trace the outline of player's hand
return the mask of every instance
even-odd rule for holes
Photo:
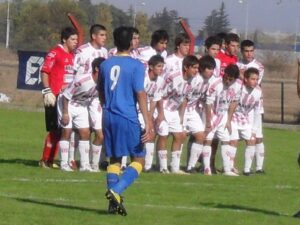
[[[50,88],[44,88],[42,91],[44,103],[45,106],[55,106],[56,98],[54,94],[52,92]]]
[[[232,132],[231,122],[229,121],[227,121],[225,127],[225,129],[227,129],[230,135]]]
[[[68,113],[64,113],[62,116],[61,120],[61,124],[64,126],[68,125],[69,121],[69,114]]]
[[[161,122],[165,120],[164,114],[162,113],[160,114],[158,114],[157,118],[155,120],[155,126],[158,127],[160,126]]]
[[[143,131],[141,138],[142,143],[146,143],[154,139],[155,135],[155,133],[152,125],[148,124],[145,124],[145,129]]]

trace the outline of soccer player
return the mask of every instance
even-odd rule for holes
[[[133,27],[131,27],[129,28],[133,30],[133,37],[131,43],[131,45],[130,56],[134,58],[138,58],[139,54],[139,49],[138,51],[139,43],[140,38],[138,29]],[[126,156],[124,156],[123,158],[122,156],[122,160],[121,167],[123,171],[127,166],[127,161],[128,161]],[[109,56],[110,57],[116,54],[117,52],[117,48],[115,47],[111,49],[108,54]],[[146,156],[145,158],[147,158]]]
[[[166,52],[168,42],[169,40],[169,36],[166,30],[158,30],[154,31],[151,37],[151,41],[150,46],[146,46],[138,49],[139,53],[138,59],[142,61],[144,63],[145,67],[147,67],[147,63],[152,56],[157,54],[161,55],[165,60],[167,56],[167,50]]]
[[[204,172],[205,175],[210,175],[211,173],[209,165],[210,165],[209,158],[210,160],[210,152],[203,152],[204,133],[205,123],[202,117],[202,112],[204,104],[206,94],[209,84],[209,80],[213,74],[215,69],[216,64],[214,58],[208,55],[207,55],[200,58],[199,63],[199,70],[200,74],[195,77],[192,82],[192,92],[191,96],[188,100],[187,105],[184,116],[184,125],[185,131],[190,133],[193,137],[193,142],[191,145],[188,163],[187,170],[188,173],[192,173],[195,172],[195,166],[198,160],[200,155],[203,154]]]
[[[241,91],[241,95],[235,112],[232,118],[232,129],[230,145],[232,146],[227,157],[229,157],[231,161],[231,169],[233,169],[233,164],[235,156],[238,140],[241,139],[245,140],[246,144],[245,155],[245,166],[243,172],[244,175],[249,176],[251,167],[255,152],[256,133],[258,129],[259,124],[261,115],[260,112],[260,104],[262,93],[261,89],[258,85],[259,75],[259,70],[255,68],[248,68],[244,73],[244,78],[242,87]]]
[[[137,179],[143,168],[145,153],[143,143],[147,142],[151,139],[153,127],[148,116],[147,107],[147,97],[144,88],[144,82],[145,70],[143,64],[129,55],[130,51],[130,45],[133,34],[132,29],[128,27],[118,27],[113,31],[114,43],[118,51],[116,55],[109,58],[101,64],[98,82],[99,97],[103,108],[103,121],[104,143],[106,154],[110,159],[110,163],[107,169],[107,189],[106,196],[109,201],[109,213],[118,213],[124,216],[127,215],[121,196],[125,189],[127,188]],[[130,156],[132,161],[120,177],[120,165],[122,156]],[[138,118],[136,106],[137,102],[145,123],[144,131],[142,131]]]
[[[48,132],[45,141],[42,159],[39,161],[39,165],[45,168],[54,167],[58,167],[54,162],[55,157],[58,151],[58,142],[60,138],[60,130],[58,126],[57,111],[57,103],[56,99],[61,90],[65,88],[73,79],[73,68],[74,56],[73,52],[77,46],[78,42],[78,33],[74,28],[70,27],[65,27],[61,32],[61,43],[54,48],[50,50],[46,57],[43,65],[41,70],[42,76],[43,89],[42,92],[44,101],[45,113],[46,129]]]
[[[245,40],[241,42],[241,46],[242,60],[236,64],[240,67],[240,73],[241,79],[243,79],[243,75],[245,70],[252,67],[258,69],[259,73],[258,83],[261,87],[261,83],[264,75],[264,67],[259,61],[254,58],[255,54],[255,46],[253,41],[249,40]],[[255,154],[256,162],[256,173],[260,174],[264,173],[263,166],[264,159],[265,149],[263,141],[262,124],[262,116],[264,112],[263,103],[263,98],[261,98],[261,104],[260,117],[258,123],[259,125],[256,134]]]
[[[211,147],[212,139],[216,136],[221,142],[221,151],[223,162],[224,171],[224,175],[231,176],[238,176],[236,173],[232,172],[230,167],[228,158],[227,157],[229,146],[231,127],[231,120],[237,103],[239,99],[241,84],[236,81],[239,76],[239,70],[237,66],[233,64],[227,66],[224,72],[224,76],[214,83],[210,85],[207,94],[205,107],[206,121],[206,126],[205,131],[207,135],[205,139],[203,151],[207,152],[211,152]]]
[[[225,52],[220,51],[217,57],[221,62],[221,64],[220,75],[223,76],[224,75],[224,71],[227,66],[231,64],[236,64],[238,60],[237,56],[239,51],[239,36],[236,34],[232,33],[228,33],[225,38]]]
[[[183,62],[182,71],[178,71],[170,74],[165,78],[165,82],[163,88],[163,99],[159,103],[158,108],[163,108],[163,110],[159,110],[156,124],[157,128],[157,132],[159,136],[157,143],[157,149],[159,160],[161,173],[169,173],[167,162],[167,140],[170,133],[173,135],[172,151],[171,156],[171,172],[177,174],[187,174],[180,169],[181,146],[183,142],[183,118],[188,96],[192,89],[191,85],[193,78],[198,74],[199,63],[197,57],[189,55],[184,58]]]
[[[106,58],[108,57],[107,49],[104,47],[106,42],[107,37],[107,33],[106,29],[103,25],[95,24],[90,27],[89,33],[90,35],[90,40],[89,42],[78,47],[75,57],[74,62],[74,71],[75,75],[84,75],[88,74],[90,77],[92,74],[92,63],[94,59],[99,57]],[[81,168],[79,169],[84,172],[85,170],[90,171],[90,167],[88,157],[89,159],[89,151],[85,150],[89,148],[90,144],[89,140],[81,140],[78,147],[80,155]],[[99,108],[100,108],[100,104],[98,99],[94,98],[93,102],[89,106],[89,112],[93,114],[95,112],[96,114]],[[94,158],[95,159],[91,161],[97,162],[95,160],[101,156],[97,155],[101,153],[99,145],[92,144],[91,152]],[[69,156],[69,163],[73,164],[74,157],[74,153],[70,151]],[[97,140],[101,140],[101,132],[99,133],[95,132]]]
[[[148,65],[148,69],[145,74],[145,79],[144,83],[145,91],[147,95],[148,109],[149,116],[153,121],[156,119],[157,113],[156,109],[158,100],[161,100],[162,94],[162,86],[164,81],[161,75],[163,71],[164,63],[164,58],[159,55],[155,55],[150,58]],[[152,167],[154,152],[155,147],[154,138],[145,144],[146,155],[145,156],[145,164],[144,168],[145,172],[150,172]],[[139,119],[143,129],[144,123],[142,115],[139,110]]]
[[[221,61],[216,57],[219,55],[221,44],[221,40],[216,36],[209,36],[205,41],[205,54],[210,56],[214,58],[216,65],[215,69],[214,70],[214,74],[213,74],[216,78],[220,76],[221,65]]]
[[[163,76],[167,76],[168,74],[173,73],[179,71],[179,72],[182,71],[182,62],[185,56],[187,56],[189,52],[190,46],[190,39],[186,33],[179,33],[175,38],[174,45],[175,43],[175,52],[167,57],[165,61],[164,74]]]
[[[78,149],[80,153],[85,152],[87,156],[81,154],[80,163],[80,171],[99,172],[99,160],[100,152],[94,153],[95,150],[101,151],[102,140],[103,140],[101,129],[101,113],[93,112],[90,116],[93,122],[92,127],[96,132],[96,139],[92,146],[93,151],[92,154],[92,169],[90,165],[89,154],[90,125],[89,116],[89,107],[96,97],[98,100],[98,109],[100,107],[96,85],[98,75],[97,71],[92,74],[87,73],[83,74],[76,74],[73,81],[61,94],[58,101],[58,110],[59,120],[62,127],[62,135],[59,143],[61,159],[61,170],[66,171],[73,171],[68,162],[70,142],[69,142],[71,134],[73,128],[77,129],[80,137]],[[96,58],[94,65],[99,64],[106,59],[102,58]]]
[[[134,58],[138,58],[139,52],[138,48],[139,48],[140,39],[139,30],[136,28],[132,27],[131,29],[133,29],[133,37],[131,43],[131,47],[132,45],[130,52],[130,56]],[[116,54],[117,52],[117,48],[115,47],[111,49],[110,49],[108,53],[108,57],[110,57]]]

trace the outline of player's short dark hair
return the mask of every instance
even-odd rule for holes
[[[241,50],[243,51],[245,47],[255,47],[255,45],[253,41],[246,39],[248,40],[243,40],[241,43]]]
[[[131,43],[133,35],[133,31],[131,27],[121,26],[117,28],[113,31],[113,33],[114,43],[117,48],[118,51],[125,51],[129,50]]]
[[[133,33],[139,34],[139,30],[138,29],[134,27],[130,27],[131,30],[132,28]]]
[[[179,33],[175,38],[174,42],[175,44],[175,50],[177,50],[177,47],[182,43],[190,43],[191,41],[189,37],[186,33]]]
[[[162,40],[169,41],[169,36],[166,30],[161,29],[159,30],[154,31],[151,37],[151,41],[150,45],[153,47]]]
[[[106,30],[105,26],[99,24],[95,24],[91,26],[90,29],[89,34],[90,32],[90,37],[91,39],[93,34],[97,34],[98,32],[103,30],[106,31]]]
[[[204,55],[206,56],[201,57],[199,61],[199,69],[200,71],[204,71],[206,69],[214,69],[216,67],[216,63],[214,58],[208,55]]]
[[[95,73],[96,72],[96,68],[99,68],[100,64],[106,59],[102,57],[99,57],[95,58],[92,62],[92,72]]]
[[[238,42],[239,44],[240,39],[238,35],[234,33],[228,33],[225,38],[225,42],[226,44],[230,44],[230,42]]]
[[[230,77],[234,77],[232,78],[237,79],[239,77],[240,73],[238,66],[234,64],[229,64],[231,65],[228,65],[225,69],[224,73],[228,75]]]
[[[221,39],[221,41],[225,41],[225,40],[227,33],[225,32],[220,32],[216,34],[217,37]]]
[[[199,63],[199,61],[197,57],[193,55],[188,55],[186,56],[185,56],[182,63],[183,67],[182,67],[184,70],[184,67],[190,67],[195,65]]]
[[[61,32],[61,43],[63,43],[65,39],[66,40],[72,35],[76,35],[74,34],[78,35],[78,31],[75,28],[71,27],[66,27],[62,29]]]
[[[205,46],[208,50],[212,45],[216,44],[220,46],[222,45],[222,40],[217,36],[212,36],[208,37],[205,41]]]
[[[164,58],[160,55],[155,55],[153,56],[149,59],[148,64],[150,66],[155,66],[160,63],[164,63]]]
[[[259,76],[259,70],[257,68],[252,67],[248,68],[246,71],[245,69],[244,76],[244,77],[248,79],[251,75],[251,74],[255,74]]]

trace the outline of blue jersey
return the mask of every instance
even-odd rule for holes
[[[113,56],[103,62],[100,66],[100,71],[99,78],[102,85],[101,88],[104,94],[105,100],[104,104],[103,109],[121,116],[126,118],[134,122],[138,121],[137,120],[137,111],[136,104],[137,102],[136,93],[144,91],[144,78],[145,70],[143,65],[140,61],[129,56]]]

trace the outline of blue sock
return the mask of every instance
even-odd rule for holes
[[[110,189],[118,183],[119,181],[120,167],[117,165],[112,164],[107,167],[107,173],[106,177],[107,183],[107,188]]]
[[[117,193],[120,194],[125,191],[125,189],[133,183],[138,177],[142,169],[142,165],[138,163],[134,162],[133,162],[126,168],[122,175],[119,179],[119,182],[112,187],[112,190]]]

